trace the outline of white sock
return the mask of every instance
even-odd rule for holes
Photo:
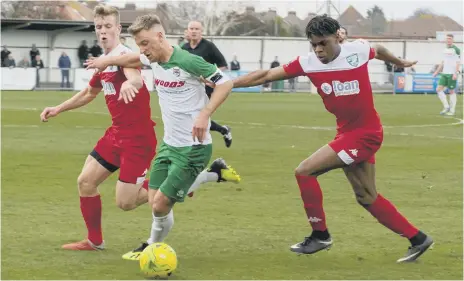
[[[153,222],[152,224],[150,237],[147,241],[148,244],[151,244],[161,242],[165,239],[172,228],[174,223],[173,211],[171,208],[171,210],[168,214],[168,215],[161,217],[156,217],[153,213]]]
[[[449,105],[445,94],[442,90],[441,92],[438,92],[438,96],[443,105],[444,109],[450,108],[449,107]]]
[[[456,105],[457,101],[457,97],[456,93],[452,93],[454,94],[449,94],[450,102],[450,111],[451,113],[455,113]]]
[[[198,175],[195,181],[191,186],[188,191],[188,193],[190,193],[198,189],[201,185],[201,184],[209,182],[217,182],[218,180],[218,174],[214,172],[209,172],[206,170],[204,170]]]

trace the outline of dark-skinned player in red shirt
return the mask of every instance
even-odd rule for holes
[[[234,88],[248,87],[299,76],[307,76],[317,88],[327,110],[336,116],[337,124],[337,133],[333,141],[322,147],[300,163],[295,171],[295,175],[308,219],[313,229],[312,233],[301,242],[290,247],[291,251],[303,254],[312,254],[330,247],[333,242],[328,230],[323,205],[323,196],[317,177],[331,170],[342,168],[353,189],[358,203],[363,207],[383,225],[392,231],[408,239],[411,244],[405,256],[397,260],[397,262],[413,262],[433,244],[433,240],[414,226],[397,210],[393,204],[377,192],[375,181],[375,154],[383,142],[383,127],[374,106],[368,71],[368,62],[374,58],[392,63],[401,67],[410,67],[416,63],[397,58],[381,45],[371,46],[367,41],[361,40],[339,44],[338,31],[341,27],[337,21],[325,15],[313,17],[306,27],[306,33],[314,52],[298,58],[286,65],[268,70],[259,70],[234,79]]]

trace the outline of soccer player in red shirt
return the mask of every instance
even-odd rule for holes
[[[87,104],[93,100],[101,90],[103,90],[107,106],[112,118],[112,124],[106,131],[86,160],[81,173],[78,178],[78,185],[81,211],[88,230],[88,239],[74,243],[63,245],[63,249],[78,250],[98,250],[104,248],[104,244],[101,226],[102,205],[98,186],[114,172],[120,168],[119,180],[116,185],[116,203],[122,210],[131,210],[147,202],[147,189],[142,187],[146,173],[155,154],[157,141],[154,129],[155,124],[151,119],[150,96],[139,69],[122,68],[110,66],[103,71],[94,74],[89,83],[88,87],[58,106],[45,108],[41,115],[42,122],[63,112],[77,108]],[[103,56],[116,56],[132,51],[118,42],[121,28],[119,21],[119,12],[116,8],[100,5],[94,9],[94,19],[96,35],[104,51]],[[122,100],[120,95],[121,91],[132,91],[138,93],[133,102],[128,103]]]
[[[433,244],[433,240],[414,226],[386,199],[376,191],[375,180],[375,154],[382,144],[383,138],[383,130],[379,116],[374,108],[373,97],[368,71],[368,61],[375,58],[390,62],[401,67],[410,67],[416,63],[397,58],[385,48],[378,45],[371,47],[368,42],[361,40],[339,44],[338,31],[341,27],[337,21],[325,15],[312,18],[306,28],[306,34],[314,51],[305,57],[299,57],[290,63],[281,67],[253,72],[234,80],[234,87],[238,88],[259,85],[272,81],[281,80],[299,76],[308,76],[317,89],[327,110],[336,116],[337,124],[337,133],[335,139],[315,152],[295,169],[296,180],[299,186],[306,213],[313,230],[312,234],[299,243],[291,246],[291,251],[306,254],[311,254],[330,247],[333,243],[327,228],[325,214],[323,208],[323,198],[317,177],[333,169],[342,168],[355,193],[357,201],[382,224],[394,232],[410,240],[411,246],[404,257],[400,258],[398,262],[414,261]]]

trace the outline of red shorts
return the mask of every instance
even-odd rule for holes
[[[358,163],[366,161],[375,165],[375,154],[379,149],[383,140],[383,129],[358,129],[356,130],[344,133],[337,133],[336,137],[328,145],[336,152],[339,157],[345,164],[349,165],[353,163]]]
[[[116,171],[119,167],[120,171],[119,180],[126,183],[139,184],[143,182],[150,167],[151,162],[156,153],[157,138],[154,131],[148,131],[146,136],[125,137],[123,138],[117,136],[111,127],[109,128],[95,146],[94,150],[91,154],[95,159],[107,169],[112,172]]]

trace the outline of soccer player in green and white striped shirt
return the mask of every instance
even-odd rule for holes
[[[141,55],[131,54],[92,60],[88,64],[90,68],[103,69],[109,65],[117,65],[123,67],[140,67],[144,65],[150,65],[154,75],[164,126],[164,138],[150,169],[149,194],[149,201],[153,209],[153,221],[150,239],[140,247],[124,255],[125,259],[138,259],[140,253],[149,244],[163,241],[173,226],[173,218],[172,207],[177,202],[183,202],[186,195],[192,191],[192,187],[197,177],[206,167],[211,158],[212,150],[212,140],[209,130],[211,121],[210,117],[225,100],[231,91],[234,83],[214,65],[206,62],[203,58],[192,54],[178,47],[172,47],[166,39],[164,30],[158,17],[154,15],[146,15],[137,18],[128,30],[135,40],[140,49]],[[240,178],[231,167],[221,168],[219,180],[224,180],[238,182]],[[208,99],[202,78],[216,85],[212,97]],[[123,99],[130,102],[138,92],[134,89],[120,93]]]
[[[452,116],[455,114],[455,110],[457,101],[457,96],[455,90],[457,84],[457,80],[460,68],[460,50],[457,46],[453,44],[454,38],[453,34],[448,34],[446,38],[446,47],[443,51],[443,59],[441,63],[433,75],[434,77],[441,72],[440,79],[438,83],[437,92],[438,96],[442,103],[444,109],[439,113],[442,115]],[[444,89],[448,87],[450,103],[448,104]]]

